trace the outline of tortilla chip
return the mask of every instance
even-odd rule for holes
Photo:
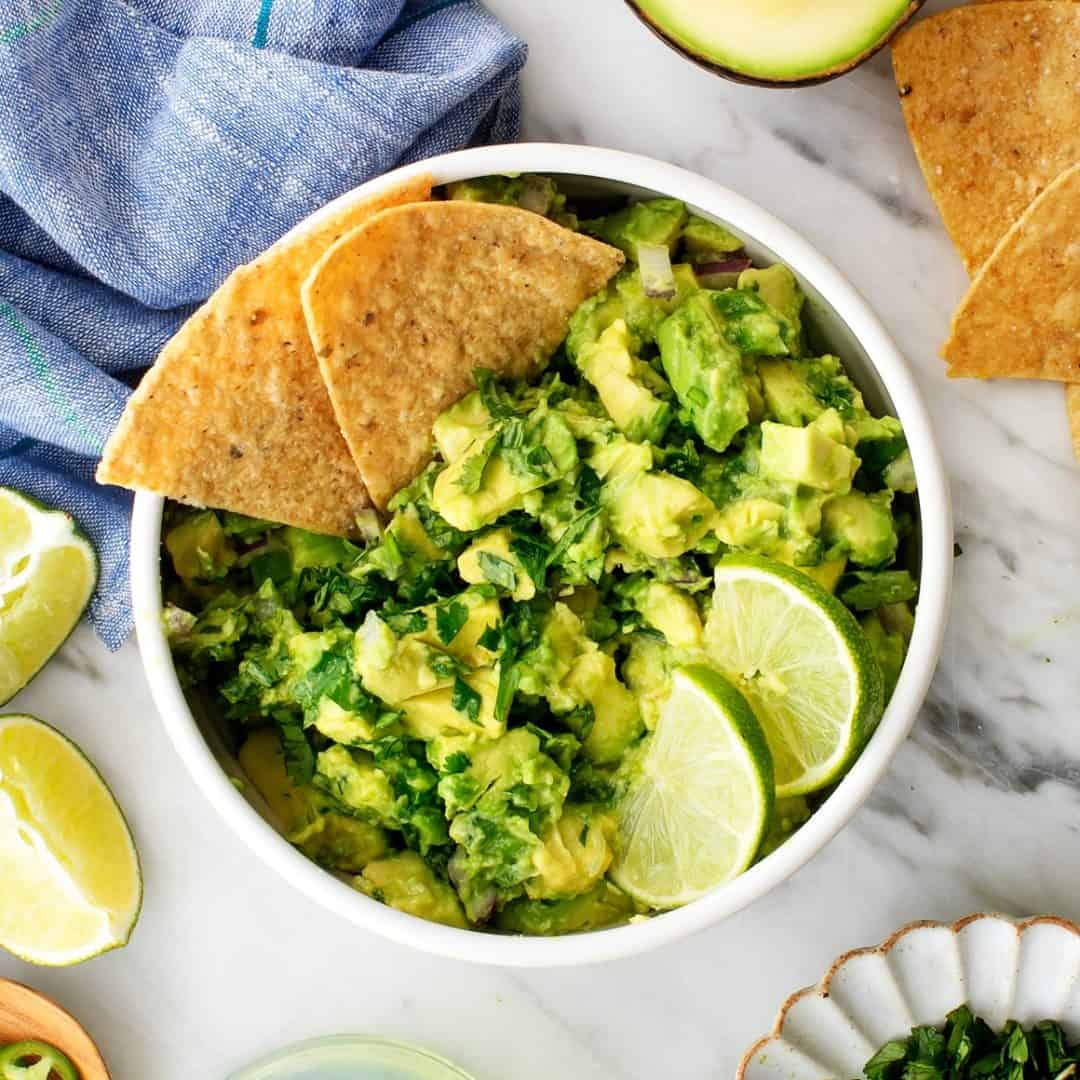
[[[978,273],[953,318],[951,335],[941,352],[949,363],[949,376],[1010,377],[1080,381],[1080,164],[1066,171],[1037,198],[1003,238]]]
[[[314,264],[333,242],[364,220],[387,207],[430,198],[431,178],[424,175],[366,201],[336,210],[297,235],[284,237],[251,263],[237,268],[170,340],[136,390],[108,442],[96,474],[99,482],[156,492],[190,504],[211,506],[328,533],[345,535],[355,530],[355,514],[372,504],[339,429],[308,338],[300,298],[300,286]]]
[[[537,214],[513,207],[447,200],[387,210],[338,241],[317,264],[301,290],[307,323],[340,426],[373,500],[380,508],[422,470],[431,457],[431,427],[439,413],[474,387],[473,369],[484,366],[510,378],[535,374],[566,335],[568,318],[581,302],[600,289],[625,261],[619,250],[559,226]]]
[[[1066,410],[1075,457],[1080,461],[1080,384],[1070,384],[1065,387]]]
[[[1027,205],[1065,169],[1080,160],[1080,4],[1055,0],[998,0],[952,9],[919,22],[900,36],[893,48],[893,62],[906,123],[928,185],[951,236],[970,272],[976,271]]]

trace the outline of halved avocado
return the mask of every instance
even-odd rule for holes
[[[788,87],[823,82],[853,69],[880,49],[918,10],[925,0],[626,0],[630,7],[656,35],[688,58],[716,73],[738,81],[764,86]]]

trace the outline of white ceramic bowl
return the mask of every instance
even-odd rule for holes
[[[965,1002],[996,1031],[1012,1018],[1026,1027],[1047,1019],[1061,1023],[1070,1041],[1080,1036],[1080,927],[1051,915],[1018,921],[1005,916],[979,913],[950,924],[919,922],[903,927],[877,947],[856,950],[839,957],[817,985],[797,992],[783,1004],[771,1033],[749,1049],[740,1066],[736,1080],[817,1080],[861,1076],[864,1063],[886,1042],[906,1036],[916,1024],[941,1027],[948,1013]]]
[[[363,896],[300,854],[262,817],[258,798],[244,796],[228,778],[238,770],[208,724],[200,726],[180,689],[161,624],[159,561],[162,498],[143,493],[136,496],[132,530],[132,589],[139,644],[153,697],[176,747],[195,780],[229,826],[267,863],[317,902],[365,928],[426,951],[467,960],[513,966],[577,965],[636,953],[691,934],[748,905],[788,877],[835,836],[867,796],[912,727],[936,665],[949,605],[953,538],[947,483],[924,404],[902,356],[861,297],[836,269],[796,233],[745,198],[707,179],[659,161],[609,150],[564,145],[524,144],[472,149],[431,159],[378,178],[342,196],[334,206],[367,197],[425,170],[438,184],[494,173],[538,172],[557,176],[576,193],[619,193],[645,197],[661,194],[684,200],[695,212],[722,222],[744,238],[748,252],[757,259],[785,261],[807,291],[809,309],[825,341],[843,359],[871,406],[892,411],[904,423],[919,487],[921,527],[920,598],[910,648],[897,689],[872,740],[834,793],[794,837],[739,878],[683,908],[630,925],[558,938],[513,937],[453,929],[406,915]],[[303,229],[320,216],[322,210],[296,228]]]

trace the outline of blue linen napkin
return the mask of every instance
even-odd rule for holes
[[[99,551],[102,578],[89,610],[92,623],[109,648],[118,648],[131,631],[132,618],[128,584],[129,494],[95,484],[92,475],[104,441],[120,416],[134,375],[148,364],[187,315],[235,266],[253,257],[311,211],[344,191],[395,166],[472,143],[514,140],[518,126],[518,82],[527,48],[472,0],[18,0],[0,7],[0,482],[73,513]]]

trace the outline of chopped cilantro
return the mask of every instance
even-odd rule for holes
[[[510,395],[500,384],[494,371],[482,368],[476,368],[473,373],[475,382],[482,401],[489,414],[496,420],[508,418],[514,416],[516,409],[515,403]]]
[[[469,611],[466,605],[459,601],[453,601],[446,605],[441,605],[436,608],[436,630],[440,641],[445,645],[449,645],[457,636],[469,619]]]
[[[483,483],[483,477],[490,459],[498,444],[499,438],[497,434],[491,436],[472,454],[462,463],[460,475],[457,481],[457,486],[466,494],[474,494],[479,491]]]
[[[478,722],[481,703],[480,694],[466,683],[459,675],[455,680],[452,693],[451,704],[455,710],[464,714],[474,723]]]
[[[436,653],[429,658],[429,666],[432,672],[440,679],[446,679],[459,676],[462,667],[461,663],[453,656],[443,653]]]
[[[315,770],[315,756],[300,721],[294,717],[278,717],[278,723],[287,774],[294,784],[301,785],[308,783],[313,777]]]
[[[516,574],[512,563],[490,552],[480,551],[478,558],[478,564],[486,580],[492,584],[511,592],[517,587]]]
[[[1012,1019],[997,1033],[965,1004],[948,1014],[942,1031],[930,1026],[915,1027],[907,1038],[892,1040],[881,1047],[862,1069],[865,1080],[1062,1080],[1075,1074],[1080,1061],[1080,1045],[1067,1048],[1064,1032],[1056,1022],[1043,1021],[1027,1031]]]
[[[478,639],[478,644],[482,647],[494,652],[498,651],[502,648],[503,642],[503,635],[501,629],[496,625],[489,625],[482,633]]]
[[[584,511],[568,524],[548,557],[548,565],[558,565],[573,545],[581,539],[601,511],[599,506],[595,506]]]
[[[400,636],[411,634],[421,633],[427,628],[427,617],[424,612],[417,610],[412,611],[384,613],[384,619],[395,635]]]

